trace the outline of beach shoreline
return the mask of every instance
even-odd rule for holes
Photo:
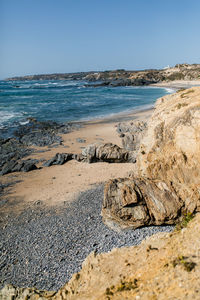
[[[1,184],[11,184],[4,192],[5,203],[2,207],[2,212],[8,214],[14,211],[19,213],[31,205],[38,202],[38,201],[48,207],[64,205],[62,203],[72,201],[78,197],[79,193],[87,190],[96,185],[114,178],[122,177],[126,177],[128,173],[133,172],[135,167],[133,163],[110,163],[102,162],[89,164],[84,162],[79,162],[72,160],[60,166],[43,167],[41,162],[38,167],[41,168],[27,173],[21,172],[17,172],[1,176]],[[77,130],[61,135],[63,142],[55,147],[33,147],[37,152],[30,155],[30,159],[45,160],[49,160],[58,153],[67,153],[80,154],[83,148],[90,144],[99,143],[112,143],[122,147],[121,140],[116,130],[116,127],[120,120],[122,122],[139,121],[143,121],[147,122],[153,112],[153,108],[129,114],[102,120],[88,121],[80,124],[83,125]]]
[[[153,84],[149,84],[151,85],[149,86],[156,87],[171,88],[176,90],[180,89],[185,88],[185,89],[197,86],[200,86],[200,80],[175,80],[173,81],[164,81]]]
[[[45,205],[50,206],[60,205],[65,201],[71,201],[77,197],[79,193],[91,188],[91,186],[119,177],[126,177],[129,172],[134,172],[134,164],[130,163],[110,164],[104,162],[92,164],[82,163],[72,160],[61,166],[44,167],[40,164],[39,169],[26,173],[12,173],[1,177],[2,184],[16,182],[6,189],[4,194],[8,193],[6,197],[5,205],[2,205],[2,209],[9,211],[14,207],[18,210],[22,209],[28,205],[33,204],[38,201],[44,202]],[[35,153],[31,154],[30,158],[41,160],[47,160],[52,158],[57,153],[65,153],[80,154],[83,148],[90,144],[97,143],[112,143],[122,147],[121,139],[116,131],[117,124],[121,122],[142,121],[147,122],[155,108],[140,109],[128,112],[124,112],[108,117],[79,122],[70,122],[73,124],[81,124],[80,128],[66,134],[61,134],[62,144],[55,147],[33,147],[41,153]],[[167,88],[189,87],[193,86],[194,81],[178,81],[161,84]],[[195,81],[195,83],[200,85],[200,81]]]

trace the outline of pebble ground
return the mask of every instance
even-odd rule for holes
[[[100,214],[103,197],[103,184],[80,194],[79,198],[73,202],[67,203],[60,209],[44,209],[39,201],[31,208],[25,211],[16,217],[8,217],[7,225],[1,224],[0,241],[0,287],[4,286],[7,282],[20,287],[30,287],[34,286],[39,289],[52,290],[57,290],[67,282],[71,277],[73,273],[79,271],[83,261],[91,251],[104,252],[110,251],[113,247],[119,247],[137,245],[146,237],[161,231],[169,231],[173,230],[173,226],[166,226],[158,227],[154,226],[120,232],[113,231],[103,224]]]

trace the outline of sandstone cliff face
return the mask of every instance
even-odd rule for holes
[[[108,182],[105,188],[105,193],[102,214],[105,221],[108,224],[115,221],[124,227],[128,226],[137,227],[152,224],[158,225],[166,223],[170,224],[175,223],[183,214],[188,212],[192,213],[200,210],[200,111],[200,88],[196,87],[163,97],[157,101],[156,108],[149,122],[148,127],[140,145],[137,157],[137,170],[131,178],[114,180]]]
[[[62,288],[57,293],[37,291],[36,289],[22,289],[11,286],[6,286],[0,292],[0,299],[5,300],[9,300],[13,299],[22,300],[28,299],[33,300],[43,300],[47,299],[60,300],[93,300],[102,299],[109,300],[113,299],[120,300],[124,299],[147,300],[189,300],[200,299],[200,234],[200,214],[198,214],[187,226],[180,231],[169,233],[159,233],[143,241],[141,245],[132,247],[117,249],[113,249],[110,253],[96,255],[92,252],[82,265],[82,270],[78,273],[73,275],[72,279]]]
[[[200,156],[200,88],[196,87],[187,90],[163,97],[157,101],[156,108],[149,123],[147,132],[141,143],[139,154],[137,158],[138,162],[138,175],[144,177],[164,181],[170,189],[174,191],[187,211],[193,212],[195,209],[199,211],[200,205]]]

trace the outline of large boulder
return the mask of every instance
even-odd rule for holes
[[[141,178],[125,178],[121,179],[117,179],[111,180],[105,185],[103,206],[102,207],[102,215],[105,223],[111,227],[116,221],[122,228],[131,227],[135,228],[146,225],[151,225],[172,224],[178,217],[181,204],[176,194],[172,192],[164,182]]]
[[[156,108],[148,124],[148,128],[141,142],[137,158],[137,167],[133,178],[121,180],[112,180],[106,186],[102,214],[105,220],[113,219],[126,226],[136,227],[149,224],[159,225],[165,223],[171,224],[176,222],[184,213],[200,211],[200,86],[163,97],[158,100],[156,104]]]

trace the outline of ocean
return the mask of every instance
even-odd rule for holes
[[[84,86],[89,82],[62,80],[58,81],[48,80],[43,81],[0,81],[0,130],[1,132],[18,127],[21,124],[25,124],[29,122],[26,118],[33,117],[40,121],[52,120],[57,122],[82,121],[98,119],[115,115],[124,112],[131,112],[134,110],[138,110],[152,107],[155,103],[156,99],[174,91],[172,89],[151,87],[88,87]]]

